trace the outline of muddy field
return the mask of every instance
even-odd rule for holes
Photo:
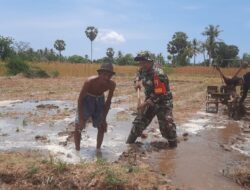
[[[82,135],[81,151],[77,153],[74,149],[72,134],[76,108],[76,103],[84,78],[76,78],[72,77],[49,79],[27,79],[20,76],[12,77],[0,77],[0,84],[0,177],[1,189],[171,189],[194,189],[211,190],[215,189],[226,190],[237,190],[249,188],[249,159],[250,151],[249,120],[237,121],[230,120],[226,114],[225,107],[221,106],[218,114],[210,114],[205,112],[205,100],[206,86],[210,84],[221,85],[220,78],[185,76],[180,76],[172,74],[170,78],[174,97],[174,116],[178,129],[179,144],[177,149],[171,150],[160,134],[157,120],[154,120],[135,145],[129,146],[125,144],[136,110],[137,96],[132,86],[133,77],[116,77],[117,87],[108,118],[108,130],[104,137],[103,148],[101,152],[95,152],[96,130],[89,124],[86,130]]]

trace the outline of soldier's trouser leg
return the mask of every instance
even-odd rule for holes
[[[168,140],[170,148],[171,147],[176,147],[177,145],[177,144],[176,126],[173,120],[172,109],[173,108],[163,107],[165,108],[161,108],[157,113],[157,117],[159,122],[159,126],[162,136]]]
[[[154,110],[153,108],[149,108],[146,112],[146,113],[141,114],[137,115],[133,122],[133,126],[131,130],[127,140],[126,142],[127,144],[131,144],[135,142],[137,138],[138,137],[142,135],[143,130],[145,130],[152,120],[155,115]]]

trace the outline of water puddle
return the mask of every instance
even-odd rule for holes
[[[50,100],[46,101],[30,101],[26,102],[18,101],[6,101],[0,102],[0,151],[36,150],[47,151],[53,156],[67,162],[75,163],[84,160],[91,160],[96,159],[96,156],[101,156],[106,159],[111,161],[116,160],[119,156],[126,148],[125,140],[128,135],[131,126],[128,124],[131,119],[131,114],[127,107],[115,107],[110,110],[107,120],[109,121],[108,131],[105,135],[103,145],[102,152],[96,153],[96,141],[97,129],[92,127],[91,123],[87,125],[86,131],[82,135],[81,148],[80,152],[75,151],[73,140],[69,138],[73,133],[74,129],[75,111],[76,105],[74,102],[66,101],[59,101]]]
[[[223,169],[228,163],[245,158],[244,156],[232,151],[232,149],[235,145],[230,146],[231,140],[235,138],[239,135],[241,135],[241,131],[240,127],[243,123],[238,121],[228,120],[228,116],[221,114],[210,114],[200,111],[194,117],[184,124],[179,127],[179,135],[184,132],[188,133],[192,138],[189,137],[185,143],[179,143],[178,149],[156,152],[150,156],[149,161],[154,169],[160,173],[167,174],[173,183],[179,187],[184,187],[188,189],[197,190],[203,189],[208,190],[220,189],[221,190],[241,190],[243,188],[223,176]],[[248,148],[240,149],[240,153],[248,154],[250,153],[249,149],[250,146],[249,141],[244,141],[243,145]],[[229,143],[229,149],[224,148],[228,145]]]

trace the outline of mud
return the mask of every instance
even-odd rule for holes
[[[242,136],[242,132],[240,127],[244,122],[229,120],[227,116],[223,114],[223,110],[221,110],[221,114],[210,114],[203,112],[198,112],[188,121],[182,125],[178,125],[178,140],[179,138],[178,148],[174,149],[169,149],[167,142],[162,139],[160,141],[160,133],[157,134],[157,129],[147,129],[147,135],[150,139],[140,139],[136,144],[131,146],[126,152],[122,154],[119,160],[126,161],[131,164],[138,165],[142,162],[150,163],[151,166],[156,173],[164,174],[165,178],[170,182],[181,188],[188,189],[201,190],[199,189],[208,190],[220,189],[223,190],[239,190],[244,189],[242,186],[250,187],[247,180],[249,176],[249,170],[239,164],[245,160],[249,160],[248,156],[250,152],[246,149],[243,151],[239,151],[234,148],[235,146],[239,146],[239,142],[243,143],[245,146],[249,147],[246,140]],[[235,160],[239,161],[233,166],[237,168],[245,168],[240,174],[239,170],[233,173],[234,169],[230,167]],[[152,141],[155,135],[158,137],[157,141]],[[225,173],[226,170],[231,171],[229,175]],[[153,123],[153,127],[157,127],[157,123]],[[153,135],[148,133],[154,133]],[[238,186],[235,182],[239,184]]]
[[[101,152],[96,152],[95,148],[96,140],[96,129],[89,123],[86,131],[82,133],[81,152],[74,151],[73,137],[75,110],[76,106],[75,102],[81,85],[75,78],[70,82],[63,79],[41,84],[41,91],[37,90],[36,93],[28,88],[24,88],[26,84],[25,79],[15,80],[4,80],[3,92],[0,96],[0,110],[0,150],[5,151],[9,150],[18,152],[26,150],[39,151],[51,156],[69,163],[77,163],[83,161],[90,161],[102,158],[111,162],[124,163],[133,166],[141,166],[149,163],[153,171],[163,183],[162,188],[166,188],[166,182],[174,185],[182,189],[200,189],[204,190],[217,189],[233,189],[238,190],[243,189],[242,185],[247,186],[247,170],[244,170],[245,177],[236,169],[249,159],[249,138],[248,133],[249,121],[247,117],[243,122],[229,120],[222,107],[218,114],[207,114],[201,109],[204,96],[204,83],[199,81],[189,88],[185,88],[190,82],[174,81],[174,113],[179,141],[177,149],[169,149],[167,141],[162,138],[158,126],[158,121],[154,119],[135,145],[126,145],[125,143],[135,112],[136,96],[128,81],[116,92],[108,118],[108,130],[104,137],[103,148]],[[72,89],[71,84],[75,82],[75,91],[71,92],[58,89],[52,89],[59,82],[67,88]],[[14,178],[5,173],[0,175],[7,181]],[[35,83],[40,81],[33,80],[26,83],[35,87]],[[18,86],[21,80],[21,87],[28,90],[22,92]],[[9,82],[14,86],[11,91],[7,87]],[[8,101],[6,97],[11,97],[14,101]],[[14,93],[14,89],[19,90],[19,94]],[[237,186],[237,179],[241,179]],[[184,93],[186,98],[181,98]]]

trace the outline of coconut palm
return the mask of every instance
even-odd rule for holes
[[[209,63],[211,67],[212,62],[212,58],[213,59],[215,58],[214,49],[216,44],[216,40],[218,37],[220,33],[221,32],[223,31],[219,30],[219,25],[213,26],[215,25],[209,25],[209,26],[205,28],[205,30],[202,34],[202,35],[207,36],[206,42],[206,46],[209,58]]]
[[[91,63],[92,61],[92,43],[96,37],[98,33],[98,29],[93,26],[88,26],[85,31],[86,36],[90,39],[91,43]]]
[[[65,49],[66,44],[65,43],[63,40],[56,40],[54,44],[54,48],[59,51],[59,54],[61,60],[61,51],[64,51]]]
[[[112,60],[115,53],[113,49],[114,48],[107,48],[106,54],[109,59]]]
[[[199,52],[200,48],[200,42],[197,41],[197,39],[193,39],[191,43],[192,49],[192,53],[194,61],[195,62],[193,62],[195,66],[196,63],[196,56],[200,51]]]

